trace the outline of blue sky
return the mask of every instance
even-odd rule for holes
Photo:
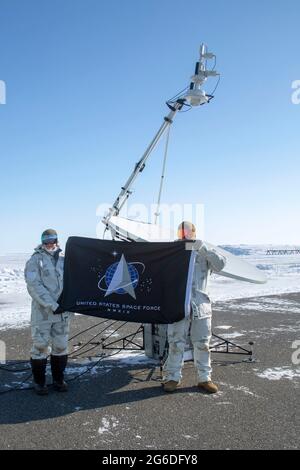
[[[292,82],[300,79],[299,42],[299,26],[300,4],[298,0],[222,1],[122,0],[0,0],[0,79],[6,82],[6,105],[0,105],[0,182],[1,252],[30,251],[37,243],[42,230],[49,227],[57,228],[63,244],[69,235],[95,236],[99,218],[95,215],[98,204],[112,202],[161,123],[166,111],[165,101],[187,85],[194,69],[200,43],[204,42],[217,54],[217,68],[222,77],[214,100],[208,105],[177,116],[172,126],[166,180],[163,196],[164,203],[203,203],[205,207],[205,238],[214,243],[281,243],[300,244],[299,197],[300,144],[299,133],[300,105],[291,104]],[[162,143],[153,155],[137,183],[132,202],[152,204],[157,196],[163,151]],[[215,87],[213,80],[206,87],[209,92]]]

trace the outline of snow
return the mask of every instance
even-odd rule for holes
[[[239,332],[233,332],[231,333],[226,333],[222,334],[222,337],[228,339],[228,340],[236,338],[243,336],[244,336],[244,334]]]
[[[2,300],[2,294],[23,293],[25,289],[24,276],[24,268],[26,261],[30,256],[27,254],[13,254],[15,255],[0,256],[0,303]]]
[[[129,365],[138,365],[148,363],[152,361],[152,360],[145,356],[144,351],[139,352],[129,351],[122,351],[116,355],[109,358],[110,362],[116,360],[120,363],[125,365],[129,363],[131,364]]]
[[[223,247],[247,261],[257,266],[264,271],[268,279],[267,284],[259,285],[234,280],[216,275],[212,276],[210,284],[210,294],[213,301],[233,300],[240,298],[252,298],[254,303],[250,301],[241,307],[246,311],[252,309],[260,310],[264,312],[272,312],[284,308],[293,313],[300,313],[300,307],[287,300],[281,300],[281,305],[269,299],[260,304],[259,297],[300,291],[300,255],[276,256],[266,254],[267,249],[295,248],[286,246],[274,246],[262,245],[258,246],[244,245]],[[24,267],[31,254],[16,253],[0,257],[0,331],[9,328],[21,328],[27,326],[30,320],[30,298],[27,292],[24,280]]]
[[[104,417],[103,416],[101,425],[98,430],[98,434],[103,435],[101,434],[107,433],[111,433],[112,429],[114,429],[118,426],[119,422],[114,416],[110,417]]]
[[[269,368],[264,371],[260,373],[257,373],[257,376],[266,379],[274,381],[275,380],[276,381],[284,379],[293,380],[296,378],[300,378],[300,367],[292,369],[287,366],[283,367],[281,367]]]
[[[280,294],[300,291],[300,255],[266,255],[267,249],[293,249],[296,247],[290,246],[280,246],[260,245],[258,246],[244,245],[238,246],[223,246],[221,247],[240,257],[245,261],[256,266],[263,271],[269,281],[265,284],[251,284],[246,282],[233,280],[229,278],[213,275],[210,284],[210,293],[213,301],[217,301],[241,298],[246,298],[276,294]]]
[[[223,382],[219,382],[220,385],[226,389],[242,392],[243,394],[257,398],[261,398],[258,395],[253,392],[249,390],[249,388],[245,386],[241,386],[231,385]]]
[[[24,277],[24,268],[26,261],[30,256],[27,254],[12,254],[14,255],[0,256],[0,331],[7,328],[12,327],[20,328],[28,325],[30,320],[30,298],[27,292]]]
[[[249,300],[245,299],[242,303],[238,303],[233,299],[226,302],[226,310],[238,310],[240,315],[246,315],[251,312],[255,312],[267,314],[277,313],[280,314],[295,314],[299,317],[300,312],[299,303],[296,299],[283,299],[278,296],[273,298],[267,297],[259,298],[261,297],[251,298]],[[223,306],[215,303],[214,311],[222,311]],[[297,322],[295,319],[295,323],[293,326],[293,331],[297,331]],[[215,328],[225,330],[230,328],[220,326]],[[286,330],[288,328],[285,324],[281,326]]]

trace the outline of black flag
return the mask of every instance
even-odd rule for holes
[[[89,315],[130,322],[149,323],[173,323],[183,319],[190,311],[191,288],[194,263],[193,251],[187,250],[185,242],[165,242],[161,243],[147,242],[125,242],[102,240],[78,237],[70,237],[67,242],[65,255],[64,276],[64,287],[59,303],[63,310]]]

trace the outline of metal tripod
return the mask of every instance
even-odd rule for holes
[[[109,343],[105,342],[105,338],[102,339],[102,348],[107,349],[134,351],[141,351],[145,350],[144,339],[144,326],[140,325],[137,330],[133,333],[124,336],[116,340],[108,342]],[[253,363],[253,347],[254,343],[251,341],[248,343],[251,348],[247,349],[239,345],[220,336],[213,333],[212,337],[220,341],[209,349],[213,353],[222,354],[239,355],[248,356],[248,361]],[[135,340],[138,335],[141,335],[140,341]],[[115,346],[121,342],[122,346]],[[165,349],[167,350],[167,340]],[[165,351],[163,355],[165,357]]]

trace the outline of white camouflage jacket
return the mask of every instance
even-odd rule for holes
[[[27,289],[32,299],[31,316],[31,320],[32,324],[37,324],[45,321],[55,323],[63,320],[69,318],[70,313],[66,312],[54,315],[53,313],[59,306],[57,302],[63,288],[63,274],[64,258],[61,253],[61,249],[59,249],[53,254],[46,251],[40,244],[27,262],[25,268],[25,280],[27,285]]]
[[[193,315],[199,318],[206,318],[212,315],[211,301],[208,294],[208,279],[212,271],[219,272],[225,267],[226,261],[224,257],[217,253],[217,251],[209,248],[203,243],[196,253],[196,257],[193,276],[192,291],[191,303]]]

